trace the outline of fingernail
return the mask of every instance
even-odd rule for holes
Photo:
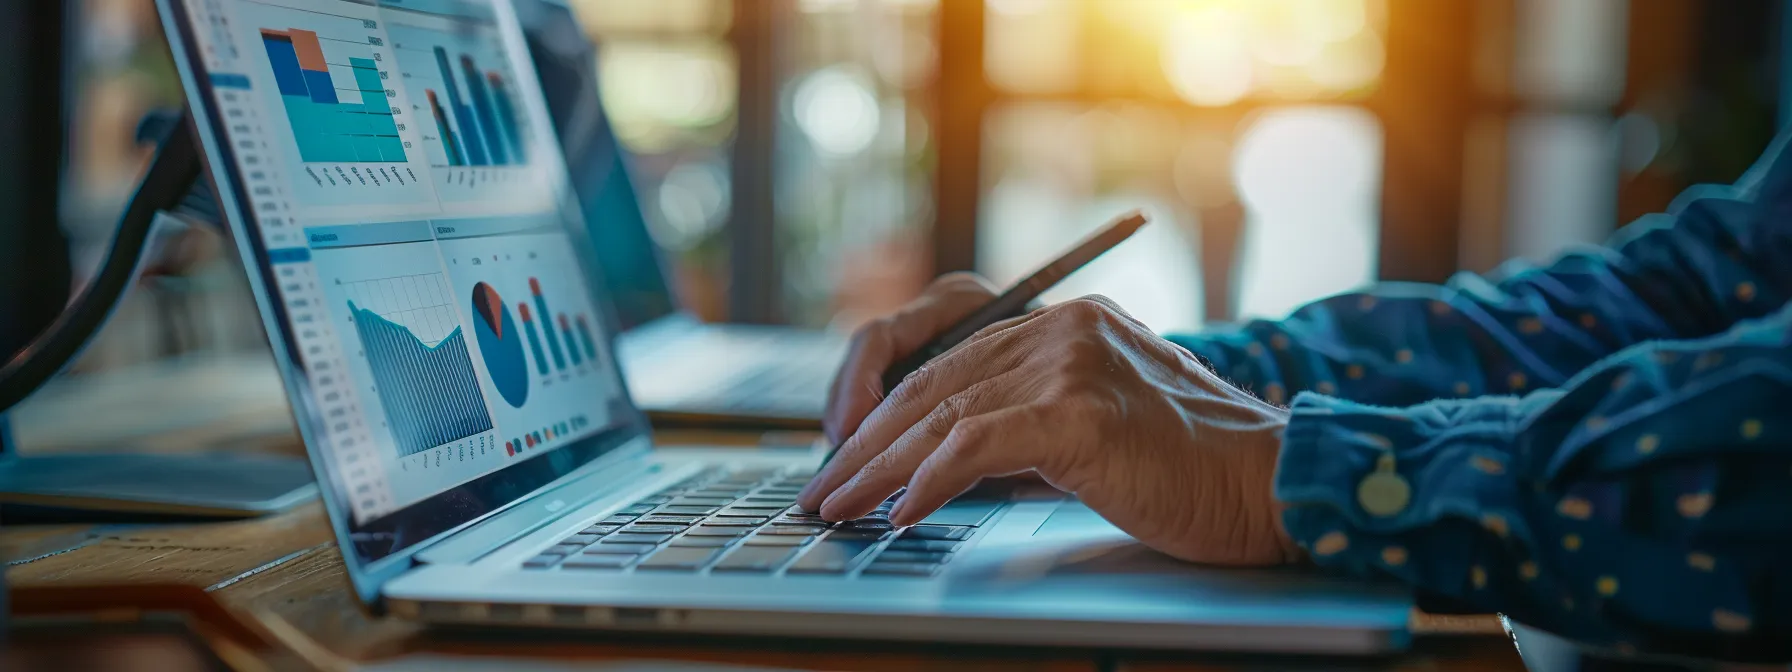
[[[822,514],[825,520],[828,516],[827,512],[835,502],[841,498],[846,489],[842,488],[837,490],[832,494],[823,500],[822,504],[817,508],[817,512]]]
[[[890,521],[893,526],[905,526],[908,524],[900,521],[905,521],[904,513],[907,508],[906,499],[899,499],[890,512]]]

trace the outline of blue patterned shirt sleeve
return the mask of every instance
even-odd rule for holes
[[[1669,211],[1627,226],[1608,246],[1571,253],[1542,268],[1512,265],[1495,277],[1460,275],[1445,286],[1389,285],[1319,301],[1280,321],[1259,321],[1197,337],[1172,337],[1236,383],[1293,410],[1275,482],[1287,529],[1321,565],[1396,577],[1424,592],[1585,641],[1732,657],[1755,642],[1792,642],[1792,305],[1792,160],[1781,160],[1784,137],[1738,185],[1690,190]]]

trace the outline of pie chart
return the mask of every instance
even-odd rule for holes
[[[472,296],[475,336],[491,381],[501,397],[512,407],[521,408],[527,400],[529,384],[522,335],[517,328],[505,303],[496,290],[484,282],[474,285]]]

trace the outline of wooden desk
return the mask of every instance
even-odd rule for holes
[[[280,637],[301,666],[348,669],[359,664],[444,654],[489,658],[496,670],[522,656],[562,659],[659,659],[695,662],[752,664],[806,669],[1073,670],[1124,669],[1138,672],[1286,668],[1381,670],[1436,669],[1523,670],[1513,649],[1489,618],[1445,619],[1421,616],[1414,626],[1420,633],[1412,653],[1389,659],[1353,661],[1064,650],[736,639],[695,644],[661,638],[589,636],[524,641],[451,639],[393,619],[369,619],[355,605],[320,505],[313,504],[264,520],[190,525],[119,527],[63,526],[11,528],[0,531],[0,553],[14,559],[6,578],[15,587],[132,583],[170,583],[203,587],[222,602],[249,615]]]
[[[11,561],[6,578],[13,587],[70,587],[100,584],[172,584],[202,588],[279,640],[282,651],[275,654],[275,669],[346,669],[410,664],[411,669],[430,669],[433,656],[454,656],[465,670],[469,661],[487,662],[493,670],[515,669],[523,658],[543,660],[655,660],[710,664],[728,663],[803,669],[897,670],[1127,670],[1137,672],[1252,669],[1395,670],[1523,670],[1514,649],[1490,618],[1442,619],[1420,615],[1415,621],[1417,644],[1409,655],[1369,660],[1295,659],[1252,656],[1167,654],[1066,649],[1045,649],[763,639],[678,638],[582,634],[556,637],[467,638],[466,633],[436,634],[411,623],[367,617],[354,602],[321,505],[314,503],[282,515],[253,521],[157,526],[52,526],[0,528],[0,557]],[[752,444],[763,440],[757,435],[679,432],[659,436],[667,443]],[[290,433],[276,432],[281,439],[262,443],[264,451],[303,454]],[[205,445],[190,435],[171,440],[170,445]],[[275,427],[281,417],[248,424]]]

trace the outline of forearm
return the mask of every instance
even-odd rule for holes
[[[1783,312],[1770,321],[1746,325],[1718,339],[1633,349],[1590,369],[1559,389],[1526,396],[1440,401],[1402,409],[1374,407],[1310,394],[1296,400],[1278,465],[1276,491],[1288,533],[1320,563],[1360,573],[1392,575],[1421,590],[1586,641],[1635,644],[1673,639],[1724,643],[1792,635],[1792,515],[1792,424],[1781,417],[1792,392],[1791,313]]]

